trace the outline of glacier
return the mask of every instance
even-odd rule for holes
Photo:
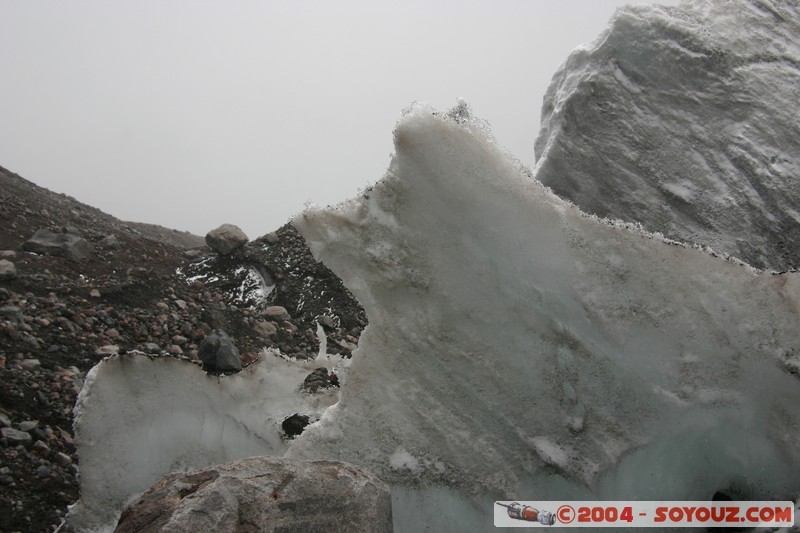
[[[66,523],[80,531],[111,531],[122,506],[167,473],[254,455],[346,461],[370,469],[392,487],[394,531],[491,531],[494,500],[709,500],[719,493],[738,500],[798,500],[800,491],[800,272],[770,273],[751,266],[795,266],[796,165],[797,123],[788,118],[794,107],[797,7],[766,0],[683,3],[679,8],[622,8],[596,44],[575,52],[557,74],[547,96],[533,172],[497,145],[487,123],[475,117],[464,101],[446,113],[418,103],[405,110],[394,131],[395,151],[385,176],[355,198],[337,206],[307,210],[292,220],[318,258],[336,273],[364,307],[370,320],[350,361],[327,355],[323,342],[317,361],[303,363],[269,351],[239,375],[217,377],[184,360],[127,355],[105,359],[90,372],[76,407],[76,444],[80,455],[81,496]],[[321,365],[337,369],[342,389],[313,396],[299,389],[308,372]],[[279,421],[296,412],[310,413],[315,421],[295,440],[280,439]],[[768,60],[736,63],[759,48]]]
[[[349,372],[336,413],[313,427],[287,451],[295,457],[328,456],[366,466],[394,486],[454,489],[459,496],[527,498],[646,499],[710,499],[718,491],[743,499],[795,498],[800,492],[799,359],[800,277],[796,274],[772,275],[632,227],[587,216],[540,184],[484,135],[482,122],[475,127],[463,105],[447,115],[419,105],[409,110],[394,131],[396,154],[385,177],[361,197],[331,209],[304,213],[293,220],[316,255],[343,279],[371,318]],[[413,457],[412,467],[397,468],[397,453]]]
[[[496,499],[645,499],[706,500],[719,491],[739,499],[794,499],[800,492],[800,353],[800,274],[774,275],[643,231],[632,225],[590,217],[551,192],[497,146],[463,102],[448,114],[418,104],[407,110],[394,131],[396,153],[385,176],[357,198],[336,207],[304,212],[293,220],[317,256],[341,277],[367,311],[370,322],[348,367],[339,370],[343,391],[323,402],[297,392],[307,369],[269,353],[249,372],[221,378],[208,376],[187,361],[129,356],[109,359],[91,371],[76,408],[76,436],[81,458],[82,497],[74,513],[73,527],[110,525],[124,503],[170,470],[203,466],[248,455],[278,455],[291,458],[344,460],[370,469],[392,486],[396,531],[483,531],[492,528],[491,503]],[[318,421],[292,442],[280,441],[276,430],[280,416],[303,409],[317,413]]]
[[[684,241],[706,245],[742,259],[757,267],[784,270],[800,266],[800,122],[796,111],[800,84],[800,6],[796,1],[746,0],[691,0],[676,7],[654,6],[628,6],[617,11],[607,30],[593,44],[574,51],[553,78],[544,98],[541,127],[535,144],[536,178],[589,213],[643,223],[647,229]]]

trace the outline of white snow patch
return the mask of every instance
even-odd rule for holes
[[[397,470],[408,470],[416,474],[420,469],[419,460],[402,448],[398,448],[391,456],[389,459],[389,463],[392,469]]]
[[[537,454],[545,463],[563,467],[569,463],[570,457],[567,451],[547,437],[543,436],[534,437],[531,441]]]

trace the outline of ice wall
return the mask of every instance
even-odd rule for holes
[[[574,51],[554,76],[543,103],[541,129],[535,145],[537,160],[536,177],[563,197],[570,199],[587,212],[641,223],[672,238],[703,244],[743,259],[756,266],[783,270],[800,265],[800,121],[796,112],[800,82],[800,5],[796,2],[764,0],[690,0],[677,7],[629,6],[619,10],[605,33],[593,45]]]
[[[304,213],[294,220],[316,255],[339,275],[366,309],[371,324],[362,337],[335,413],[310,429],[289,449],[289,456],[336,458],[367,466],[396,487],[450,487],[448,495],[503,494],[513,498],[580,497],[678,499],[710,499],[717,490],[750,498],[794,497],[800,494],[800,381],[797,376],[800,340],[800,276],[759,274],[750,267],[587,216],[549,192],[495,146],[462,105],[448,116],[419,104],[407,111],[394,132],[396,154],[385,177],[361,196],[337,207]]]

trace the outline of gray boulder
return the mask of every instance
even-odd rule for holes
[[[14,263],[8,260],[4,259],[0,259],[0,281],[14,280],[17,276],[17,272]]]
[[[207,245],[213,250],[223,255],[228,254],[247,243],[249,239],[243,231],[237,226],[230,224],[224,224],[209,232],[205,238]]]
[[[46,229],[40,229],[29,239],[23,243],[22,248],[27,251],[41,254],[66,257],[72,260],[82,260],[91,256],[93,249],[92,245],[85,239],[72,233],[54,233]]]
[[[242,369],[239,351],[238,350],[229,336],[223,330],[216,330],[206,336],[200,344],[198,350],[198,355],[206,371],[237,372]]]
[[[255,457],[192,472],[169,474],[124,509],[114,533],[152,533],[166,531],[177,533],[194,533],[200,531],[227,533],[247,531],[296,533],[313,531],[362,532],[392,532],[391,496],[388,486],[368,471],[346,463],[330,461],[309,462],[265,457]]]

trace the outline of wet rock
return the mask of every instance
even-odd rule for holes
[[[208,371],[237,372],[241,370],[240,354],[230,337],[223,330],[215,330],[209,335],[205,337],[198,347],[198,355],[203,364],[203,368]]]
[[[40,229],[28,240],[24,242],[22,246],[24,250],[45,255],[62,256],[72,260],[81,260],[86,259],[91,256],[93,250],[92,246],[88,241],[81,237],[72,233],[54,233],[46,229]]]
[[[280,531],[286,533],[317,531],[359,532],[366,531],[379,533],[392,531],[391,495],[388,486],[370,472],[350,464],[330,461],[309,462],[265,457],[255,457],[188,473],[170,474],[157,483],[123,511],[115,533],[154,533],[164,531],[176,533],[194,533],[200,531],[227,533],[254,531]]]
[[[207,245],[213,250],[220,254],[228,254],[247,243],[249,239],[239,227],[231,224],[224,224],[209,232],[205,238]]]

